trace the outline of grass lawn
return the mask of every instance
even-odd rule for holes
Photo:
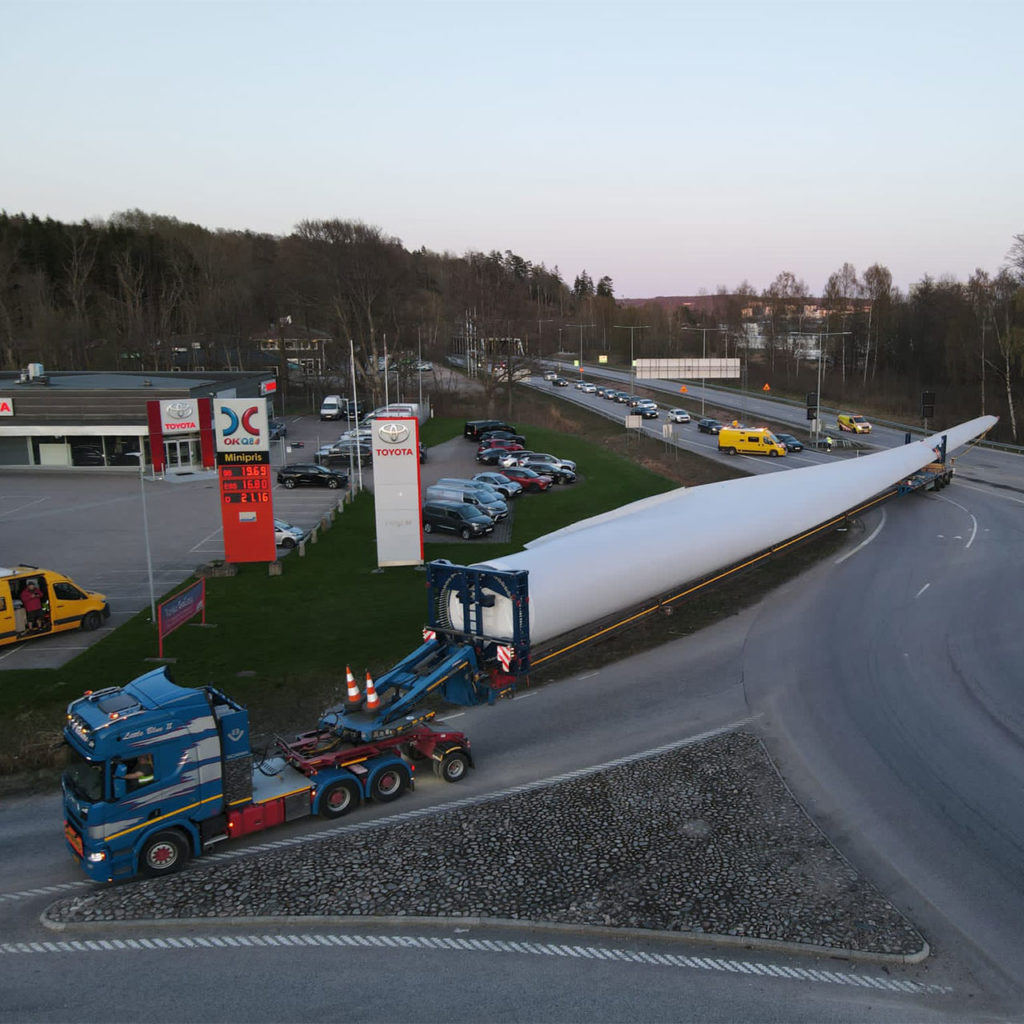
[[[164,640],[164,658],[175,659],[170,671],[177,682],[187,686],[211,683],[250,707],[255,732],[309,728],[326,705],[343,698],[346,664],[360,678],[367,669],[377,676],[419,644],[427,614],[424,572],[412,566],[377,571],[373,498],[367,492],[356,497],[299,559],[296,551],[283,560],[281,576],[269,576],[265,564],[240,565],[237,576],[207,579],[207,626],[187,624]],[[157,639],[148,608],[58,670],[0,670],[0,751],[0,774],[52,766],[66,704],[85,690],[120,685],[156,666]],[[536,450],[550,450],[577,461],[583,479],[544,496],[518,499],[513,544],[473,543],[430,544],[427,557],[466,563],[515,552],[527,541],[577,521],[678,485],[602,439],[588,440],[559,423],[549,427],[520,423]],[[433,420],[426,424],[423,435],[428,446],[462,433],[462,420]]]

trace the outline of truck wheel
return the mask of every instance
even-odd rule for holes
[[[354,781],[340,780],[331,784],[326,788],[321,796],[320,805],[320,814],[326,818],[335,818],[343,816],[353,809],[359,806],[360,796],[358,786]]]
[[[94,611],[89,611],[83,618],[81,624],[82,631],[92,631],[98,628],[101,622],[101,618],[98,612]]]
[[[382,770],[376,775],[370,787],[371,797],[377,802],[389,802],[398,798],[407,787],[410,779],[409,772],[405,767],[394,766]]]
[[[452,783],[459,781],[464,777],[469,767],[469,761],[465,753],[459,750],[454,750],[445,754],[441,760],[433,762],[433,771],[440,778],[447,782]]]
[[[185,840],[178,832],[166,831],[157,834],[147,841],[142,850],[140,865],[143,872],[150,877],[159,877],[171,874],[180,869],[188,859],[189,853]]]

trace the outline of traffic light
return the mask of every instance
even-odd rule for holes
[[[934,418],[934,410],[936,399],[936,393],[933,391],[923,391],[921,395],[921,415],[922,419]]]
[[[806,415],[807,420],[812,421],[817,419],[818,415],[818,395],[815,391],[806,394],[806,404],[807,408]]]

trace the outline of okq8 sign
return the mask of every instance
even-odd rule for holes
[[[227,562],[275,561],[276,555],[269,447],[269,425],[266,399],[217,399],[213,401],[217,460],[225,556]]]

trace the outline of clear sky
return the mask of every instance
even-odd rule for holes
[[[817,292],[845,261],[859,272],[882,262],[902,289],[928,275],[966,279],[977,268],[997,272],[1024,220],[1024,3],[638,2],[227,2],[0,2],[0,90],[4,103],[0,156],[0,208],[73,222],[135,208],[204,225],[285,234],[302,219],[339,217],[370,223],[414,248],[456,253],[505,249],[559,271],[570,285],[580,271],[611,277],[619,297],[689,294],[748,281],[759,291],[788,270]]]

